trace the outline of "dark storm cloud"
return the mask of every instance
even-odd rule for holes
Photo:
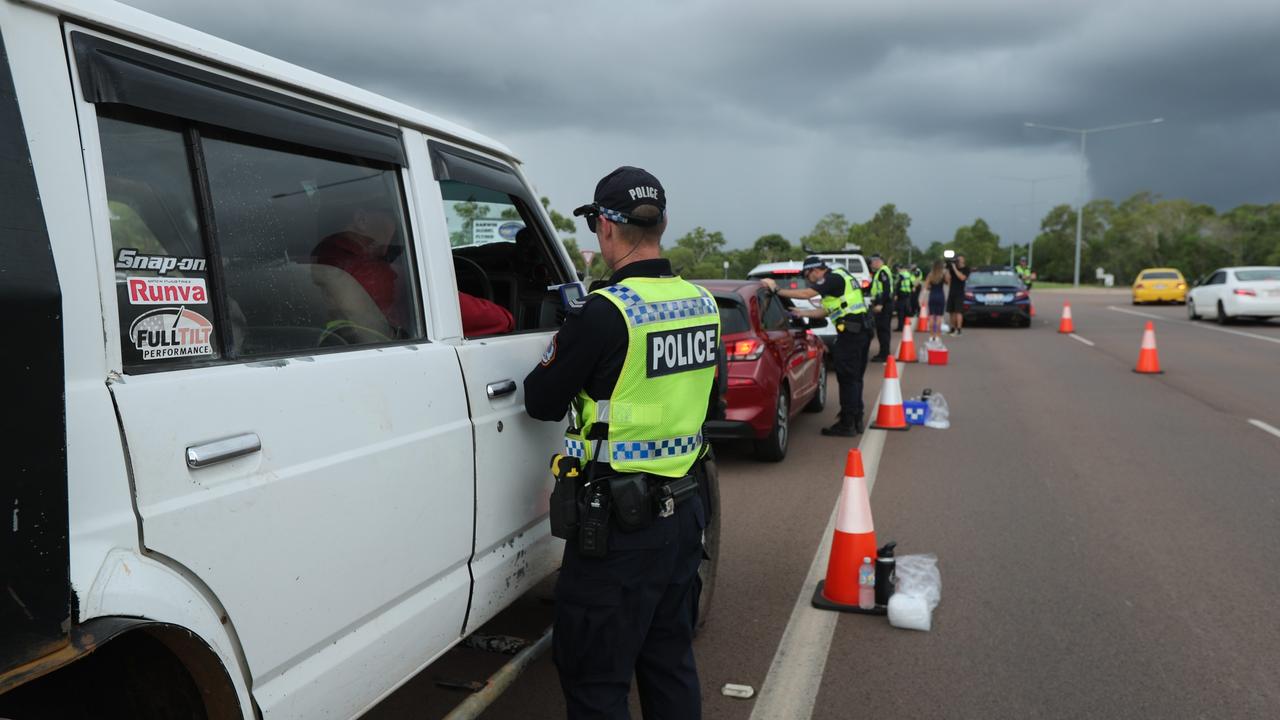
[[[573,194],[619,158],[643,154],[698,200],[673,227],[679,231],[698,223],[726,230],[736,245],[770,229],[796,237],[828,210],[867,216],[878,202],[895,201],[914,216],[917,239],[935,239],[980,215],[999,218],[1025,191],[992,176],[1049,176],[1075,171],[1076,138],[1022,127],[1025,120],[1085,128],[1162,116],[1165,124],[1089,137],[1091,194],[1119,198],[1143,188],[1225,207],[1280,199],[1280,174],[1273,169],[1280,115],[1280,5],[1228,0],[1210,4],[1159,1],[1046,3],[986,0],[947,2],[650,2],[641,4],[496,2],[429,3],[389,0],[356,4],[293,0],[199,4],[167,0],[136,0],[137,6],[465,123],[514,144],[556,199]],[[731,188],[753,184],[776,199],[770,218],[744,218]],[[1055,202],[1073,201],[1075,183],[1065,181],[1042,191]],[[715,184],[717,169],[735,182]]]

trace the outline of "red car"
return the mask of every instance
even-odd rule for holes
[[[825,324],[825,320],[791,320],[783,301],[755,280],[694,280],[713,294],[719,307],[722,331],[722,342],[726,353],[727,381],[725,418],[706,422],[706,435],[711,439],[752,439],[758,458],[770,461],[782,461],[788,450],[790,420],[801,411],[819,412],[825,407],[827,388],[826,349],[823,343],[809,328]]]

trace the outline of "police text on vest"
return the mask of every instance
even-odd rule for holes
[[[646,352],[647,358],[646,377],[655,377],[713,366],[717,360],[717,325],[706,325],[670,331],[650,333],[646,339],[647,345]]]

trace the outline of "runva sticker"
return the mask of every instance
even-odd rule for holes
[[[165,359],[212,354],[210,340],[213,329],[212,323],[198,313],[181,308],[162,308],[144,312],[134,320],[129,329],[129,337],[141,354],[143,360]]]
[[[204,304],[208,302],[207,289],[203,278],[148,278],[128,277],[126,281],[131,305],[141,305]]]

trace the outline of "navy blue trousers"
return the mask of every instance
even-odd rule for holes
[[[672,517],[656,519],[651,527],[628,534],[612,526],[606,558],[582,557],[575,542],[567,542],[556,588],[556,613],[553,640],[553,655],[571,719],[601,718],[625,720],[630,717],[628,705],[631,678],[635,676],[644,717],[648,720],[695,720],[701,717],[701,695],[692,646],[701,582],[697,572],[703,556],[702,533],[707,518],[701,500],[696,496],[680,504]]]

